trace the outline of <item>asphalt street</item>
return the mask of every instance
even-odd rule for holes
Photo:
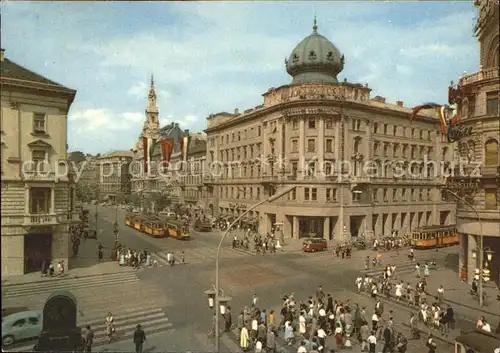
[[[206,336],[212,325],[212,313],[208,306],[208,297],[203,293],[215,283],[215,255],[221,233],[194,233],[190,242],[167,238],[155,239],[124,225],[124,212],[120,211],[118,217],[120,241],[127,247],[138,249],[145,248],[152,252],[185,251],[188,263],[184,265],[165,266],[140,270],[136,272],[144,287],[143,299],[152,300],[156,297],[162,305],[161,310],[166,314],[174,332],[179,334],[168,334],[156,336],[153,351],[163,344],[163,350],[171,348],[195,351],[206,351],[214,342]],[[276,254],[256,255],[230,249],[231,239],[226,239],[220,262],[220,283],[226,294],[231,297],[230,305],[235,323],[240,310],[246,305],[251,305],[251,300],[254,293],[259,297],[259,308],[278,310],[283,294],[294,293],[297,298],[304,300],[309,296],[315,294],[317,287],[321,286],[336,299],[343,301],[348,299],[353,302],[367,307],[367,316],[371,316],[374,303],[368,296],[354,294],[354,281],[363,266],[362,261],[353,259],[342,259],[333,256],[331,252],[307,254],[300,252],[283,252]],[[98,241],[111,248],[114,241],[112,230],[112,223],[115,219],[115,209],[99,207],[100,227],[102,231]],[[408,321],[408,309],[401,306],[387,303],[388,309],[394,310],[396,329],[408,334],[408,329],[401,324]],[[226,334],[221,340],[223,352],[233,352],[237,344],[234,337]],[[408,353],[418,353],[422,351],[423,341],[410,341]],[[449,345],[438,342],[439,352],[446,352],[450,350]],[[405,254],[402,254],[393,261],[404,261]],[[160,290],[149,291],[152,285]],[[285,350],[292,352],[297,350],[293,347]],[[186,336],[192,338],[186,342]],[[95,212],[91,212],[91,219]]]

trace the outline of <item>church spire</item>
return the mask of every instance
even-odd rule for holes
[[[316,15],[314,16],[313,25],[313,33],[317,33],[318,26],[317,25]]]
[[[156,90],[154,84],[154,78],[152,74],[151,76],[151,80],[149,92],[148,97],[148,101],[147,112],[157,113],[158,111],[156,100],[157,96],[156,95]]]

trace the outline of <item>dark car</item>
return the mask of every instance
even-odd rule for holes
[[[303,251],[306,252],[326,251],[328,247],[327,241],[325,239],[321,238],[308,238],[303,240]]]

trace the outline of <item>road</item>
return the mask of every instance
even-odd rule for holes
[[[213,341],[205,335],[212,327],[212,314],[208,306],[208,299],[204,293],[215,281],[214,274],[216,249],[221,233],[194,233],[191,242],[165,238],[155,239],[124,226],[124,213],[120,211],[118,215],[120,241],[127,247],[138,249],[146,248],[159,259],[167,251],[186,252],[187,264],[137,270],[116,266],[116,272],[92,277],[39,284],[30,284],[8,288],[4,299],[10,303],[27,304],[30,308],[41,309],[47,293],[63,289],[72,291],[79,300],[79,324],[90,323],[97,331],[97,344],[107,350],[130,350],[130,338],[136,324],[141,323],[150,339],[146,342],[145,351],[209,351],[213,349]],[[354,281],[362,268],[364,255],[351,259],[342,259],[333,256],[331,252],[307,254],[300,252],[283,252],[276,254],[259,255],[229,248],[231,240],[227,238],[220,262],[220,283],[226,294],[230,296],[234,324],[241,307],[250,304],[254,292],[259,298],[259,307],[279,312],[282,295],[294,292],[296,298],[304,300],[315,292],[320,285],[335,299],[342,301],[349,300],[367,308],[367,316],[371,316],[374,303],[369,297],[353,293]],[[99,207],[101,233],[98,241],[110,249],[115,241],[111,226],[115,216],[115,209]],[[116,316],[118,334],[117,343],[107,344],[103,324],[107,311],[112,311]],[[97,260],[93,254],[96,247],[96,240],[87,240],[86,244],[82,244],[82,253],[91,255],[73,261],[75,266],[95,266]],[[408,321],[408,308],[388,302],[385,310],[394,309],[395,330],[409,332],[402,324]],[[236,335],[228,332],[221,337],[221,352],[239,352]],[[410,341],[408,352],[420,353],[425,343],[421,341]],[[404,272],[405,254],[389,258]],[[296,347],[284,347],[282,338],[278,338],[279,350],[295,353]],[[450,351],[450,346],[438,341],[438,352]],[[30,343],[18,346],[16,350],[26,350]],[[330,338],[326,348],[334,348]],[[355,345],[353,352],[359,352],[359,346]]]

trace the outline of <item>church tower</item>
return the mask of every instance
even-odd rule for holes
[[[156,90],[154,84],[154,79],[152,74],[151,77],[151,82],[148,96],[148,100],[147,107],[145,111],[146,119],[143,129],[143,135],[147,137],[153,137],[153,138],[157,137],[159,128],[159,114],[157,105],[157,101]]]
[[[480,69],[498,68],[499,64],[499,29],[498,25],[499,17],[499,8],[498,1],[486,0],[475,0],[474,4],[478,10],[477,22],[475,28],[475,34],[478,39],[480,46]]]

